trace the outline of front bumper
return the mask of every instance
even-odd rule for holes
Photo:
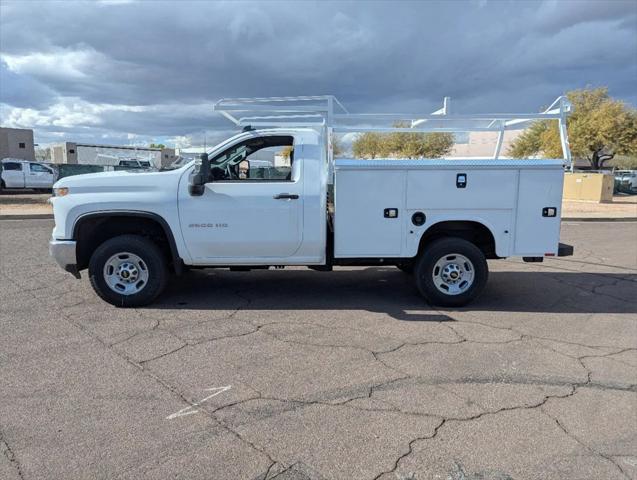
[[[78,270],[77,270],[76,247],[76,242],[71,240],[61,240],[51,239],[49,243],[49,250],[50,254],[63,269],[73,275],[77,278],[81,278]]]

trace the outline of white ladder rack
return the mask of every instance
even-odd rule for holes
[[[225,117],[238,127],[256,127],[265,128],[288,127],[308,127],[325,129],[329,136],[334,132],[463,132],[482,131],[499,133],[492,159],[499,159],[505,131],[525,128],[531,122],[537,120],[556,120],[558,123],[564,163],[572,169],[572,162],[566,126],[566,120],[572,109],[571,104],[565,96],[559,96],[545,111],[534,113],[454,114],[450,112],[450,97],[444,97],[442,108],[428,114],[366,113],[350,113],[337,98],[331,95],[318,96],[272,97],[240,98],[224,98],[215,103],[213,109]]]

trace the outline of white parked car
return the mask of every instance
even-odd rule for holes
[[[119,167],[125,167],[129,169],[157,170],[153,166],[150,161],[146,160],[130,159],[126,159],[124,160],[120,160],[118,164]]]
[[[300,265],[327,272],[335,266],[368,266],[393,265],[413,273],[418,290],[431,304],[458,307],[476,299],[488,280],[488,260],[517,256],[529,261],[543,261],[543,257],[571,255],[574,248],[559,243],[564,160],[452,159],[332,160],[330,137],[337,124],[359,119],[352,115],[338,117],[330,110],[334,97],[302,97],[328,100],[329,109],[292,116],[288,112],[307,112],[306,107],[287,108],[249,119],[252,124],[274,124],[277,128],[249,129],[219,144],[199,159],[174,170],[147,173],[113,172],[66,177],[55,184],[53,202],[55,222],[50,248],[51,254],[63,268],[78,277],[85,268],[98,296],[116,306],[131,307],[150,303],[161,294],[171,274],[180,275],[187,267],[244,269]],[[559,113],[527,114],[522,120],[540,118],[564,119],[569,105],[560,100]],[[248,110],[245,99],[218,104],[232,118],[233,104]],[[510,116],[494,115],[481,124],[505,126]],[[432,132],[433,122],[417,129]],[[275,160],[286,154],[286,166]],[[436,119],[430,116],[417,116],[418,120]]]
[[[2,162],[1,184],[0,185],[2,189],[34,189],[50,192],[55,181],[56,174],[52,168],[41,163],[10,158],[4,158]]]

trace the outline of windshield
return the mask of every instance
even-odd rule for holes
[[[171,170],[181,168],[200,158],[200,157],[203,152],[197,148],[186,148],[179,152],[179,156],[167,169]],[[232,136],[224,140],[210,148],[206,148],[205,152],[210,156],[211,155],[222,150],[225,146],[234,142],[238,139],[243,137],[248,139],[250,135],[245,132],[240,133]],[[218,162],[216,158],[210,161],[213,165]],[[195,151],[186,151],[188,150],[197,150]]]

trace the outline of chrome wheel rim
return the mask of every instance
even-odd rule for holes
[[[126,252],[121,252],[110,257],[105,264],[103,271],[104,280],[110,289],[119,294],[126,295],[132,295],[138,293],[145,287],[148,282],[149,274],[148,268],[144,260],[132,253]]]
[[[444,256],[439,259],[434,266],[432,276],[434,284],[439,291],[447,295],[458,295],[464,293],[472,286],[475,276],[475,271],[472,263],[466,256],[456,253],[452,253]]]

